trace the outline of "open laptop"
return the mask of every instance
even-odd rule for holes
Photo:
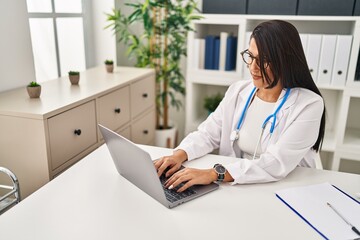
[[[99,124],[99,128],[103,136],[118,172],[121,175],[143,191],[168,208],[172,208],[193,199],[212,191],[218,189],[219,185],[215,183],[212,183],[208,185],[196,185],[179,194],[175,190],[179,188],[169,190],[169,189],[164,188],[162,183],[166,180],[164,176],[159,178],[150,155],[145,151],[127,139],[107,128]]]

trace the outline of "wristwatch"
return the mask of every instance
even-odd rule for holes
[[[223,181],[225,177],[226,169],[223,165],[219,164],[215,164],[214,167],[213,167],[218,176],[217,181],[217,182],[221,182]]]

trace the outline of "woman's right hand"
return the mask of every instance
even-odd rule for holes
[[[179,170],[183,162],[187,160],[187,155],[185,151],[180,149],[178,149],[172,154],[174,155],[166,156],[162,157],[154,161],[154,164],[157,171],[159,178],[166,170],[165,177],[169,177],[174,173]]]

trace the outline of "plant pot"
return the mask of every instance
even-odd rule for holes
[[[106,68],[106,71],[109,73],[113,73],[114,67],[114,65],[112,64],[105,64]]]
[[[155,132],[155,145],[159,147],[174,148],[176,147],[177,143],[177,128],[175,127],[173,127],[169,129],[156,129]]]
[[[78,84],[80,79],[80,75],[69,75],[69,79],[72,85],[77,85]]]
[[[30,98],[39,98],[41,93],[41,86],[31,87],[28,86],[27,89],[28,94]]]

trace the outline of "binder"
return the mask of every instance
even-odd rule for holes
[[[199,69],[200,65],[200,40],[202,39],[194,39],[193,52],[193,56],[194,56],[192,60],[193,62],[192,67],[195,69]]]
[[[334,62],[333,72],[331,81],[331,85],[336,86],[344,86],[346,82],[349,61],[351,49],[352,40],[352,36],[350,35],[338,35],[337,38],[335,55]]]
[[[220,48],[219,65],[219,70],[223,71],[225,70],[226,58],[226,57],[227,39],[229,35],[227,32],[221,32],[220,35]]]
[[[321,46],[321,42],[322,36],[319,34],[309,34],[308,37],[306,53],[307,61],[310,72],[314,81],[317,81],[317,76],[319,63],[319,59]]]
[[[327,183],[324,183],[297,187],[280,190],[275,192],[276,196],[297,215],[325,239],[354,239],[359,237],[339,216],[335,214],[333,210],[326,203],[331,203],[349,222],[358,228],[360,227],[360,202],[355,199],[337,187]]]
[[[244,62],[242,66],[242,70],[244,79],[248,80],[251,79],[251,75],[248,67]],[[246,48],[248,48],[250,40],[250,39],[252,32],[246,32],[245,39],[245,44]],[[242,58],[241,55],[240,58]],[[243,63],[242,59],[241,60]]]
[[[228,71],[234,70],[236,67],[237,48],[237,37],[233,36],[228,36],[227,41],[226,57],[225,66],[225,70]]]
[[[219,66],[220,54],[220,39],[218,36],[216,39],[215,37],[214,50],[214,64],[213,69],[218,70],[219,70]]]
[[[335,53],[337,36],[335,35],[324,35],[323,34],[322,39],[320,58],[319,65],[318,78],[317,82],[320,84],[325,84],[329,85],[331,81],[331,79],[333,68]]]
[[[205,69],[214,69],[215,61],[214,63],[215,46],[215,42],[216,36],[212,35],[209,35],[205,37]]]
[[[306,57],[306,53],[308,38],[308,34],[299,34],[300,38],[303,48],[303,49]]]

